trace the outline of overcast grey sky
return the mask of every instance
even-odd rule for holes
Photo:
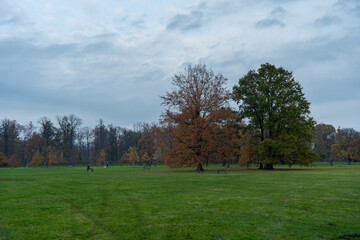
[[[182,71],[187,64],[202,61],[216,73],[221,73],[229,79],[228,85],[229,90],[249,69],[258,69],[262,63],[268,62],[292,71],[296,80],[300,82],[307,98],[311,103],[312,114],[317,122],[332,124],[336,127],[352,127],[360,131],[360,0],[250,0],[164,1],[134,0],[130,1],[108,0],[0,0],[0,118],[15,119],[23,125],[30,121],[36,122],[40,117],[45,116],[55,119],[55,115],[74,114],[83,119],[84,125],[94,126],[99,118],[103,118],[106,124],[112,123],[121,126],[131,126],[136,122],[150,122],[157,121],[162,110],[159,97],[172,88],[171,84],[172,76]]]

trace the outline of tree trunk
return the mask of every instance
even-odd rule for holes
[[[263,168],[263,163],[260,163],[259,169],[263,169],[264,167]]]
[[[261,126],[260,128],[261,132],[261,142],[264,141],[265,136],[264,135],[264,130]]]
[[[230,163],[228,159],[227,162],[227,168],[230,168]]]
[[[198,164],[197,167],[196,171],[200,173],[201,172],[205,171],[202,166],[202,164]]]
[[[266,170],[270,170],[274,169],[273,166],[273,164],[266,164],[264,168]]]

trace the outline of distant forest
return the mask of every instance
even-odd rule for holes
[[[81,127],[81,119],[73,115],[57,117],[56,125],[45,116],[35,123],[30,122],[26,125],[20,125],[16,120],[2,119],[0,129],[0,167],[15,167],[71,165],[79,164],[84,165],[125,164],[144,164],[149,163],[162,164],[161,156],[162,152],[161,145],[156,140],[161,129],[157,124],[141,123],[135,124],[133,129],[122,128],[111,124],[106,125],[101,118],[95,128]],[[318,124],[315,128],[312,147],[320,157],[319,161],[359,161],[358,154],[360,147],[360,133],[351,128],[335,129],[332,125],[324,124]],[[225,164],[224,159],[216,159],[212,158],[205,164]],[[235,159],[235,164],[244,165],[251,163],[239,157]],[[246,148],[246,140],[240,144]]]
[[[139,156],[138,162],[141,163],[142,159],[149,161],[153,159],[156,151],[155,142],[156,134],[155,132],[158,127],[154,124],[142,123],[135,124],[133,129],[128,129],[117,126],[111,124],[106,126],[103,120],[99,119],[98,123],[94,128],[82,127],[82,120],[73,114],[68,116],[58,116],[56,124],[52,122],[49,118],[43,117],[35,123],[30,122],[26,125],[21,125],[15,120],[10,120],[6,118],[1,121],[0,134],[0,167],[8,166],[12,167],[23,166],[44,166],[86,164],[96,165],[113,164],[129,164],[130,161],[126,153],[133,148]]]

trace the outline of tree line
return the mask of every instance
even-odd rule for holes
[[[219,163],[229,166],[231,162],[244,166],[256,163],[260,168],[272,169],[274,164],[281,163],[291,166],[295,164],[308,165],[315,160],[326,161],[345,160],[350,162],[360,160],[360,133],[350,128],[337,129],[327,124],[316,124],[310,113],[310,104],[306,99],[299,84],[294,78],[291,72],[267,63],[262,65],[258,70],[251,70],[241,78],[231,91],[225,88],[226,78],[221,74],[216,74],[204,64],[189,65],[184,72],[174,75],[173,80],[174,89],[160,97],[165,108],[158,123],[137,123],[132,130],[110,124],[106,126],[101,118],[95,128],[83,127],[81,119],[74,115],[57,116],[55,123],[45,116],[40,119],[34,125],[31,121],[26,125],[20,125],[16,120],[2,119],[0,129],[0,167],[73,165],[78,164],[96,165],[117,164],[165,164],[171,167],[194,166],[197,171],[203,171],[203,165]],[[238,110],[230,107],[230,101],[235,101],[238,105]]]
[[[56,123],[52,122],[49,118],[43,117],[36,122],[36,126],[32,121],[25,125],[21,125],[16,120],[2,119],[0,125],[0,167],[37,166],[47,166],[70,165],[82,164],[85,165],[103,165],[108,164],[133,163],[128,158],[129,150],[135,149],[138,154],[143,157],[146,151],[145,161],[149,161],[155,151],[153,144],[153,131],[157,128],[156,124],[142,123],[135,124],[133,129],[124,128],[110,124],[106,126],[103,120],[99,119],[98,123],[94,128],[86,127],[82,127],[82,120],[73,114],[56,117]]]
[[[335,127],[329,124],[322,124],[324,123],[316,125],[314,133],[313,144],[314,149],[319,155],[319,160],[322,161],[337,161],[337,160],[350,162],[355,161],[360,161],[360,133],[352,128],[341,128],[335,129]]]

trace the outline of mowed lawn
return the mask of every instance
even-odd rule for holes
[[[202,174],[195,173],[192,169],[169,169],[165,167],[152,167],[150,172],[144,170],[140,167],[110,167],[106,169],[95,166],[93,173],[86,173],[86,167],[60,168],[0,169],[0,239],[355,239],[360,236],[360,165],[326,165],[315,168],[291,168],[279,167],[274,171],[247,170],[233,166],[227,174],[208,171]],[[214,166],[205,169],[219,169]]]

